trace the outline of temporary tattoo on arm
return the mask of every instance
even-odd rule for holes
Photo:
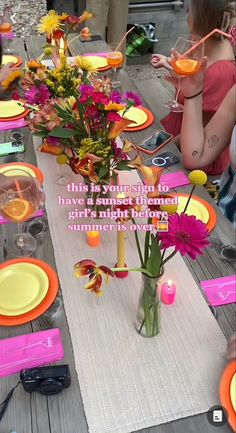
[[[193,157],[197,155],[198,153],[196,150],[192,152],[192,155]]]
[[[210,148],[214,148],[217,144],[219,141],[219,137],[216,135],[211,136],[208,140],[208,146],[209,150]]]

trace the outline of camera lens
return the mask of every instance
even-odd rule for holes
[[[12,139],[16,140],[20,140],[23,136],[23,134],[21,132],[17,131],[16,131],[12,133],[10,137]]]
[[[223,247],[221,251],[221,256],[225,259],[231,262],[235,262],[236,260],[236,246],[227,245]]]
[[[63,387],[62,383],[52,378],[48,378],[48,379],[42,381],[38,389],[39,392],[44,395],[53,395],[62,392],[63,388]]]
[[[12,147],[18,147],[22,145],[22,141],[13,141],[12,143]]]

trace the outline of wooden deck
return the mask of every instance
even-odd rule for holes
[[[45,397],[37,393],[28,394],[20,386],[16,391],[0,425],[0,433],[9,433],[13,431],[20,433],[88,433],[88,429],[75,368],[70,335],[63,307],[63,299],[60,293],[53,306],[41,317],[26,325],[15,327],[0,327],[0,335],[1,339],[54,327],[58,327],[62,330],[65,355],[63,362],[69,364],[72,377],[72,384],[70,388],[57,396],[51,397]],[[156,123],[146,130],[126,135],[137,142],[151,134],[159,125],[158,120],[165,114],[161,105],[171,94],[169,87],[163,84],[162,80],[148,68],[140,69],[137,75],[131,71],[132,82],[125,71],[120,71],[119,75],[123,85],[123,90],[132,89],[140,92],[144,101],[144,105],[150,106],[156,117]],[[188,266],[196,281],[233,274],[235,270],[232,265],[221,259],[217,250],[213,247],[207,250],[203,257],[194,262],[187,261]],[[178,420],[174,422],[143,430],[138,433],[215,433],[216,429],[208,423],[206,413],[198,416]],[[235,305],[228,305],[217,308],[219,326],[227,339],[233,333],[235,325]],[[42,41],[38,38],[32,38],[25,41],[21,40],[15,41],[17,53],[25,60],[29,58],[36,58],[41,52]],[[230,244],[234,236],[232,225],[222,216],[220,210],[216,208],[218,219],[217,227],[212,234],[212,238],[219,239],[223,242]],[[56,269],[52,244],[49,230],[42,245],[38,246],[36,257],[44,260]],[[18,375],[0,379],[0,402],[4,399],[9,391],[18,381]],[[103,51],[105,47],[104,43],[80,44],[75,42],[72,50],[74,54],[98,50]],[[6,238],[12,230],[12,225],[0,226],[0,262],[7,258],[4,246]],[[25,160],[35,164],[35,157],[32,147],[32,139],[26,127],[24,133],[24,138],[27,148],[25,155]],[[214,204],[203,188],[198,188],[196,193]],[[9,131],[0,133],[1,142],[9,141]],[[221,433],[230,433],[230,428],[225,426],[220,429]],[[173,144],[169,144],[169,149],[178,154],[178,151]],[[182,169],[181,163],[168,171]],[[9,162],[9,158],[1,158],[0,162]],[[182,189],[189,192],[189,186]]]

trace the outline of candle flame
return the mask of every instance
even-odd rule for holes
[[[117,198],[121,199],[126,197],[124,193],[122,192],[117,194]]]
[[[65,47],[64,40],[61,36],[59,43],[59,48],[64,50],[64,45]]]
[[[87,232],[88,236],[93,237],[95,237],[99,235],[99,231],[89,231]]]
[[[167,283],[169,287],[172,285],[172,280],[168,280],[168,282]]]

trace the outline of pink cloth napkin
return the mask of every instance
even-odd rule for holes
[[[13,121],[0,122],[0,130],[7,130],[17,128],[25,127],[27,125],[24,118],[23,118]]]
[[[166,173],[162,174],[160,181],[160,184],[164,186],[168,186],[170,188],[169,189],[186,185],[190,184],[190,182],[184,172],[180,171],[173,173]]]
[[[201,287],[205,293],[209,302],[211,306],[218,306],[232,303],[236,303],[236,275],[229,276],[210,280],[201,281]]]
[[[0,225],[3,224],[7,224],[11,222],[12,221],[10,221],[6,219],[2,216],[0,214]],[[37,211],[33,217],[32,218],[32,219],[38,217],[42,217],[44,214],[43,210],[38,210],[40,211]]]
[[[107,57],[107,52],[100,52],[96,53],[86,53],[82,55],[84,56],[96,56],[103,57]]]

